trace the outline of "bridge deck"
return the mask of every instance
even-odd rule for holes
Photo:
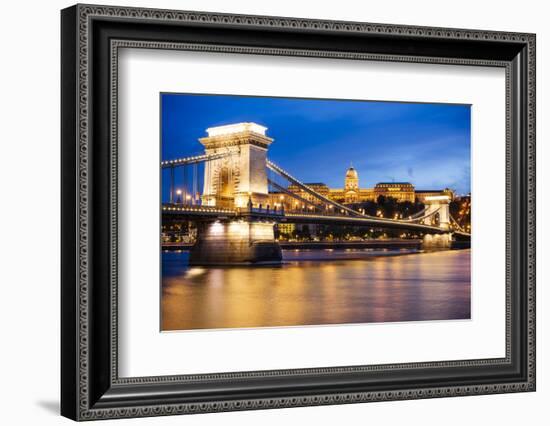
[[[379,228],[411,230],[439,234],[453,232],[438,227],[390,219],[342,215],[301,212],[289,212],[281,210],[251,208],[253,209],[235,209],[205,206],[189,206],[164,205],[162,208],[162,214],[168,216],[190,217],[196,219],[202,217],[209,219],[216,218],[243,218],[251,216],[275,221],[302,224],[314,224],[367,226]]]
[[[285,213],[285,218],[287,222],[294,223],[310,223],[332,225],[336,224],[341,225],[366,226],[381,228],[394,229],[413,230],[440,234],[452,232],[438,227],[414,223],[388,219],[377,219],[369,217],[358,217],[346,216],[303,213],[299,213]]]

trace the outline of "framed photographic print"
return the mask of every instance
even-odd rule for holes
[[[75,420],[84,420],[484,394],[535,390],[535,36],[530,34],[83,5],[62,10],[62,414]]]

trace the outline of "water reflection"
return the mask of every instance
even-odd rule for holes
[[[285,264],[281,266],[210,268],[189,267],[187,263],[188,252],[163,252],[162,311],[162,330],[311,325],[351,323],[461,319],[470,319],[470,250],[447,251],[404,255],[407,251],[337,250],[330,252],[323,250],[284,251]]]

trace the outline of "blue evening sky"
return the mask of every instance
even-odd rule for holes
[[[352,164],[358,170],[360,187],[371,187],[382,181],[409,181],[418,189],[438,189],[449,187],[461,194],[470,192],[470,105],[460,105],[306,99],[206,95],[162,94],[162,161],[201,153],[203,148],[197,139],[206,136],[206,128],[240,122],[255,122],[268,128],[266,134],[275,140],[268,150],[268,157],[283,168],[304,182],[323,182],[332,187],[343,187],[346,169]]]

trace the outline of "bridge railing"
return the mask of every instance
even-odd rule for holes
[[[214,160],[223,158],[231,155],[230,152],[224,152],[226,151],[212,154],[200,154],[192,156],[172,159],[161,162],[161,168],[167,168],[178,167],[200,163]]]
[[[283,217],[285,214],[285,209],[275,206],[268,206],[270,205],[262,206],[261,205],[257,207],[249,206],[251,207],[238,207],[234,210],[238,213],[245,214],[249,213],[257,214],[274,215]]]
[[[187,212],[202,213],[214,213],[235,214],[236,210],[229,208],[224,208],[217,206],[194,205],[178,204],[162,204],[162,212],[173,213],[183,213]]]

